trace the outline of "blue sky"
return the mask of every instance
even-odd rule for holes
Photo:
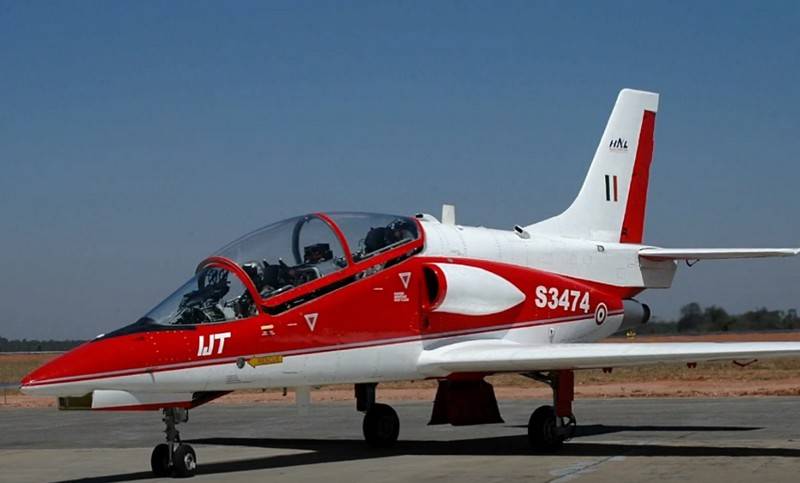
[[[647,6],[642,2],[0,2],[0,301],[0,336],[36,338],[86,338],[135,320],[186,279],[204,256],[243,233],[277,219],[315,210],[359,210],[438,214],[442,201],[457,204],[459,222],[505,228],[552,216],[569,204],[580,186],[618,89],[630,87],[661,92],[645,236],[646,242],[666,246],[800,246],[798,199],[800,136],[800,4],[793,2],[672,2]],[[683,303],[719,304],[735,312],[761,306],[784,309],[800,306],[800,260],[705,262],[679,272],[672,291],[647,292],[642,296],[660,317],[674,317]]]

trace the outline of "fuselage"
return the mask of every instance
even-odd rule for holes
[[[250,388],[294,387],[446,377],[450,375],[420,371],[417,362],[425,350],[469,339],[500,339],[530,344],[597,341],[621,329],[625,301],[650,286],[668,286],[675,268],[673,263],[642,267],[637,253],[640,246],[603,243],[500,230],[443,224],[428,215],[417,215],[415,236],[364,259],[348,246],[345,225],[321,214],[344,246],[341,263],[328,274],[255,303],[254,313],[231,320],[163,325],[140,323],[95,339],[58,358],[24,378],[23,389],[26,393],[79,397],[93,391],[126,391],[138,393],[208,393]],[[240,277],[254,300],[259,298],[251,277],[228,257],[210,257],[198,269],[221,267]]]

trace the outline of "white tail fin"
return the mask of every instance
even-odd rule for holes
[[[650,165],[652,160],[654,128],[659,96],[655,93],[627,89],[623,89],[619,94],[581,189],[576,198],[567,210],[554,217],[526,227],[531,233],[545,233],[569,237],[628,243],[641,243],[643,236],[645,209]]]

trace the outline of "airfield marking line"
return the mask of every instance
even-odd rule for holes
[[[557,477],[546,482],[548,483],[564,483],[575,479],[583,475],[594,472],[598,468],[604,464],[611,461],[624,461],[626,456],[617,455],[600,458],[596,461],[584,462],[578,462],[560,469],[551,470],[550,474]]]

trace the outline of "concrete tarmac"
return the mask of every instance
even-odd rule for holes
[[[182,438],[194,446],[199,462],[197,481],[270,481],[423,482],[456,481],[462,483],[496,481],[556,482],[697,481],[709,482],[800,481],[800,398],[785,398],[580,400],[574,404],[579,426],[577,436],[556,455],[536,455],[528,446],[525,426],[531,411],[544,401],[500,402],[505,424],[465,427],[427,426],[431,403],[395,403],[401,422],[400,442],[390,450],[371,450],[361,440],[361,417],[352,404],[315,404],[307,416],[298,417],[294,406],[237,406],[213,405],[192,410],[189,423],[180,425]],[[152,446],[164,440],[159,413],[60,412],[54,409],[0,409],[0,482],[82,481],[115,482],[150,480],[149,461]]]

